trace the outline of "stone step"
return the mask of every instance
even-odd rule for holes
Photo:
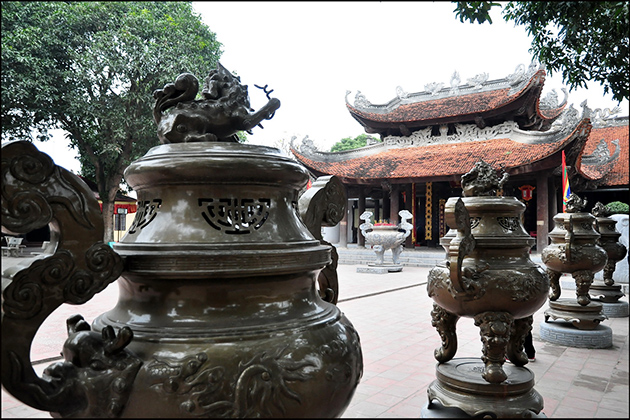
[[[425,267],[432,267],[445,258],[445,252],[442,250],[435,249],[433,250],[404,250],[399,257],[399,263],[404,266]],[[345,248],[337,247],[337,251],[339,256],[339,264],[365,265],[376,261],[376,253],[370,248]],[[391,251],[386,251],[384,257],[384,263],[393,263]]]
[[[404,266],[425,267],[433,267],[446,258],[446,252],[441,248],[424,248],[420,249],[404,249],[399,257],[399,263]],[[356,246],[354,247],[336,247],[339,258],[338,264],[359,265],[364,265],[375,262],[376,258],[375,252],[370,248],[360,248]],[[393,263],[391,251],[389,250],[384,253],[384,263]],[[531,258],[535,263],[542,264],[539,254],[532,253]]]

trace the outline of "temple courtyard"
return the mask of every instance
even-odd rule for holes
[[[434,349],[440,346],[440,337],[431,324],[431,312],[433,301],[427,296],[426,283],[430,267],[405,266],[401,272],[385,274],[357,273],[358,264],[340,264],[338,268],[339,280],[339,307],[353,324],[361,338],[364,366],[363,376],[343,418],[419,418],[427,400],[427,386],[436,379]],[[544,397],[544,407],[541,414],[549,418],[629,418],[629,351],[628,334],[629,318],[611,318],[601,322],[613,330],[613,346],[605,349],[572,348],[541,341],[539,331],[548,302],[534,314],[533,336],[537,359],[525,366],[535,374],[535,389]],[[82,306],[63,305],[43,324],[33,344],[31,358],[39,375],[53,361],[59,360],[59,354],[66,336],[65,319],[78,312],[89,322],[115,305],[119,287],[114,283]],[[481,339],[472,319],[462,318],[458,323],[458,350],[455,358],[481,357]],[[48,418],[51,414],[29,408],[2,390],[2,418]],[[3,269],[22,260],[2,255]],[[574,290],[562,290],[562,297],[573,297]],[[620,299],[627,302],[628,295]],[[570,282],[562,281],[563,287]]]

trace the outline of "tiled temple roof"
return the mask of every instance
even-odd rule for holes
[[[336,175],[346,182],[366,183],[391,179],[416,179],[455,178],[467,172],[481,159],[495,167],[518,173],[528,170],[545,170],[560,160],[560,151],[566,151],[570,177],[576,177],[576,190],[601,186],[628,186],[628,117],[604,120],[602,110],[591,111],[584,101],[582,116],[571,106],[567,107],[567,94],[560,105],[555,91],[541,99],[540,96],[546,75],[545,70],[532,63],[527,70],[522,66],[504,79],[486,81],[487,76],[468,79],[471,83],[459,86],[459,76],[454,72],[450,90],[434,83],[426,86],[427,92],[408,94],[397,87],[397,97],[386,104],[374,105],[358,92],[353,106],[345,101],[351,115],[369,132],[381,134],[381,142],[353,150],[331,153],[317,151],[310,140],[305,139],[300,147],[290,149],[298,160],[317,174]],[[533,169],[532,165],[552,156],[554,161],[542,162]],[[592,132],[591,117],[595,122]]]
[[[517,121],[522,130],[547,130],[566,106],[566,91],[564,101],[560,104],[546,97],[541,101],[540,97],[546,74],[544,69],[537,69],[530,67],[530,72],[510,75],[506,78],[486,82],[475,86],[468,84],[455,88],[408,94],[399,94],[398,97],[383,105],[374,105],[358,93],[353,106],[346,100],[346,105],[351,115],[370,133],[378,133],[382,136],[391,135],[407,135],[416,130],[426,126],[453,123],[475,123],[481,128],[510,120]]]
[[[578,143],[583,145],[591,127],[589,119],[583,119],[571,130],[566,130],[561,138],[556,141],[540,142],[521,142],[508,138],[437,144],[421,146],[388,148],[382,143],[372,149],[374,153],[347,159],[334,159],[333,155],[342,156],[344,153],[329,153],[320,155],[292,150],[298,161],[316,172],[336,176],[349,181],[366,181],[378,179],[417,178],[428,178],[463,175],[481,159],[495,167],[507,170],[539,161],[563,149],[576,139],[582,139]]]

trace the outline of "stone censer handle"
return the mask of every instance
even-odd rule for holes
[[[100,353],[101,358],[118,357],[132,337],[131,330],[125,327],[116,335],[111,327],[99,333],[93,332],[80,315],[73,316],[67,322],[69,337],[62,354],[67,360],[49,366],[41,378],[34,372],[30,358],[31,345],[38,329],[48,316],[63,303],[83,304],[119,277],[123,269],[123,260],[103,241],[103,221],[99,205],[93,193],[79,177],[56,165],[48,155],[40,152],[29,141],[15,141],[2,145],[2,225],[4,233],[23,234],[48,225],[51,232],[51,240],[56,246],[54,254],[44,254],[24,261],[3,271],[2,332],[2,384],[5,389],[22,402],[37,409],[65,415],[80,412],[85,408],[88,390],[84,379],[94,366],[82,366],[80,362],[89,360],[91,365]],[[116,415],[116,404],[112,403],[110,409],[112,415]],[[136,372],[139,366],[134,359]]]
[[[450,243],[448,254],[449,258],[450,278],[454,291],[461,293],[467,292],[463,283],[462,266],[463,259],[468,255],[470,255],[475,248],[475,240],[471,232],[471,223],[469,214],[464,204],[463,200],[459,198],[454,207],[454,217],[457,230],[457,234]]]

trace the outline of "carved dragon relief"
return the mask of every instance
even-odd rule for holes
[[[295,361],[290,358],[286,347],[275,350],[272,355],[264,351],[238,363],[238,371],[235,376],[228,374],[225,367],[212,365],[206,353],[199,353],[179,359],[156,357],[147,367],[152,383],[151,387],[160,392],[182,396],[184,400],[180,405],[180,409],[183,413],[203,416],[222,417],[252,417],[273,416],[268,400],[281,412],[285,412],[284,399],[288,398],[300,403],[303,397],[290,388],[292,382],[309,380],[312,375],[309,369],[316,367],[316,361],[306,358],[301,361]]]
[[[41,378],[34,372],[30,359],[30,346],[39,327],[50,314],[63,303],[82,304],[119,277],[123,269],[122,259],[103,241],[103,223],[99,205],[92,192],[82,180],[70,172],[54,164],[48,155],[40,152],[29,142],[11,142],[2,146],[2,230],[23,234],[48,225],[51,232],[51,240],[56,243],[55,252],[27,260],[3,272],[3,303],[2,336],[12,338],[2,340],[2,385],[18,399],[37,409],[67,416],[117,415],[126,401],[126,388],[132,383],[135,372],[135,361],[120,369],[110,368],[123,359],[131,361],[134,357],[124,349],[133,336],[130,331],[121,331],[118,338],[113,330],[103,331],[102,336],[88,331],[89,327],[79,316],[68,320],[69,337],[64,346],[65,363],[51,365]],[[102,403],[86,408],[87,401],[98,395]],[[102,371],[98,381],[89,380],[95,371]]]
[[[166,395],[173,394],[179,396],[181,402],[179,407],[182,413],[201,416],[224,417],[266,417],[273,416],[272,407],[284,414],[288,401],[301,404],[308,395],[301,395],[296,388],[296,383],[310,380],[319,371],[321,366],[328,366],[323,375],[332,387],[339,387],[350,382],[354,370],[362,371],[362,364],[355,367],[349,365],[348,356],[351,348],[359,342],[358,333],[348,325],[346,332],[350,338],[349,344],[337,339],[308,349],[305,357],[300,360],[294,360],[293,350],[287,346],[276,349],[272,352],[262,351],[253,355],[234,354],[239,361],[235,372],[230,372],[227,367],[213,364],[207,354],[202,352],[180,358],[157,356],[146,366],[151,388],[157,392]]]

